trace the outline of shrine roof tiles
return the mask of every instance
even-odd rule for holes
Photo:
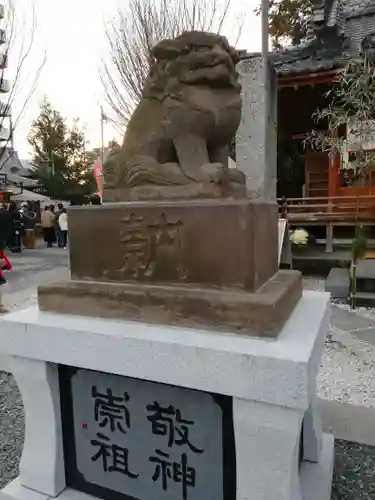
[[[346,18],[350,18],[356,16],[361,16],[374,13],[375,11],[375,2],[372,0],[341,0],[344,13]]]
[[[275,63],[274,67],[277,73],[281,75],[298,74],[313,73],[332,70],[342,67],[350,59],[346,56],[341,54],[334,57],[326,58],[317,58],[313,56],[302,60]]]
[[[362,51],[362,43],[365,37],[375,32],[375,0],[325,0],[325,20],[322,26],[315,26],[315,34],[309,41],[287,49],[270,52],[269,58],[278,74],[282,75],[305,74],[332,70],[344,66],[350,59],[359,55]],[[248,59],[261,56],[257,53],[241,53],[241,59]]]
[[[278,75],[301,74],[332,70],[343,66],[349,60],[349,56],[344,53],[340,50],[334,49],[316,49],[312,46],[307,46],[302,49],[291,50],[282,52],[274,52],[269,55],[271,62]],[[259,57],[261,53],[252,53],[242,57],[245,59]]]

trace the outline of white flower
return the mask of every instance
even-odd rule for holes
[[[308,232],[304,229],[295,229],[290,235],[290,241],[294,244],[299,246],[300,245],[306,245],[308,241],[308,236],[309,238]]]

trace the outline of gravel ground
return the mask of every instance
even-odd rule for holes
[[[12,479],[18,475],[18,468],[20,456],[23,444],[24,428],[24,420],[23,407],[19,391],[16,383],[11,375],[4,372],[0,372],[0,472],[0,488],[2,487]]]
[[[357,307],[353,310],[349,304],[348,304],[337,302],[335,305],[341,309],[344,310],[349,311],[353,314],[357,316],[362,316],[375,320],[375,308],[373,307]]]
[[[375,309],[369,308],[359,308],[354,311],[346,304],[333,303],[332,307],[331,326],[327,337],[317,381],[318,394],[320,398],[340,401],[344,403],[350,403],[361,406],[375,406]],[[325,279],[304,277],[304,290],[324,291]],[[361,339],[359,335],[366,336],[366,329],[368,333],[368,341]]]
[[[331,326],[326,342],[317,379],[317,390],[320,398],[334,400],[345,403],[349,403],[361,406],[371,406],[375,407],[375,345],[371,343],[361,341],[352,333],[343,331]]]
[[[335,444],[335,467],[331,500],[374,500],[375,496],[375,449],[367,446],[337,440]]]
[[[361,341],[355,334],[355,330],[344,331],[332,325],[327,338],[317,382],[319,397],[333,399],[343,402],[352,402],[356,404],[375,406],[375,347],[372,343]],[[359,444],[335,440],[335,466],[332,491],[332,500],[375,500],[375,448]],[[353,312],[348,304],[335,303],[335,307],[344,311],[349,312],[354,316],[360,316],[375,320],[375,308],[358,308]],[[304,277],[304,289],[318,291],[324,291],[325,283],[324,279]]]

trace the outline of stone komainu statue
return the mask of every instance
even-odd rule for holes
[[[174,39],[162,41],[154,47],[152,53],[154,60],[144,87],[142,97],[129,122],[121,148],[111,155],[104,166],[105,186],[105,200],[119,201],[130,199],[216,197],[243,194],[245,187],[245,175],[237,169],[228,169],[228,147],[239,125],[241,116],[241,91],[235,66],[238,60],[237,52],[230,47],[226,38],[215,34],[194,31],[186,32]]]

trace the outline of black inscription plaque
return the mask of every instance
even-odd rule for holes
[[[236,464],[232,409],[232,398],[163,384],[82,369],[59,366],[65,465],[67,485],[76,489],[107,500],[236,500]]]

